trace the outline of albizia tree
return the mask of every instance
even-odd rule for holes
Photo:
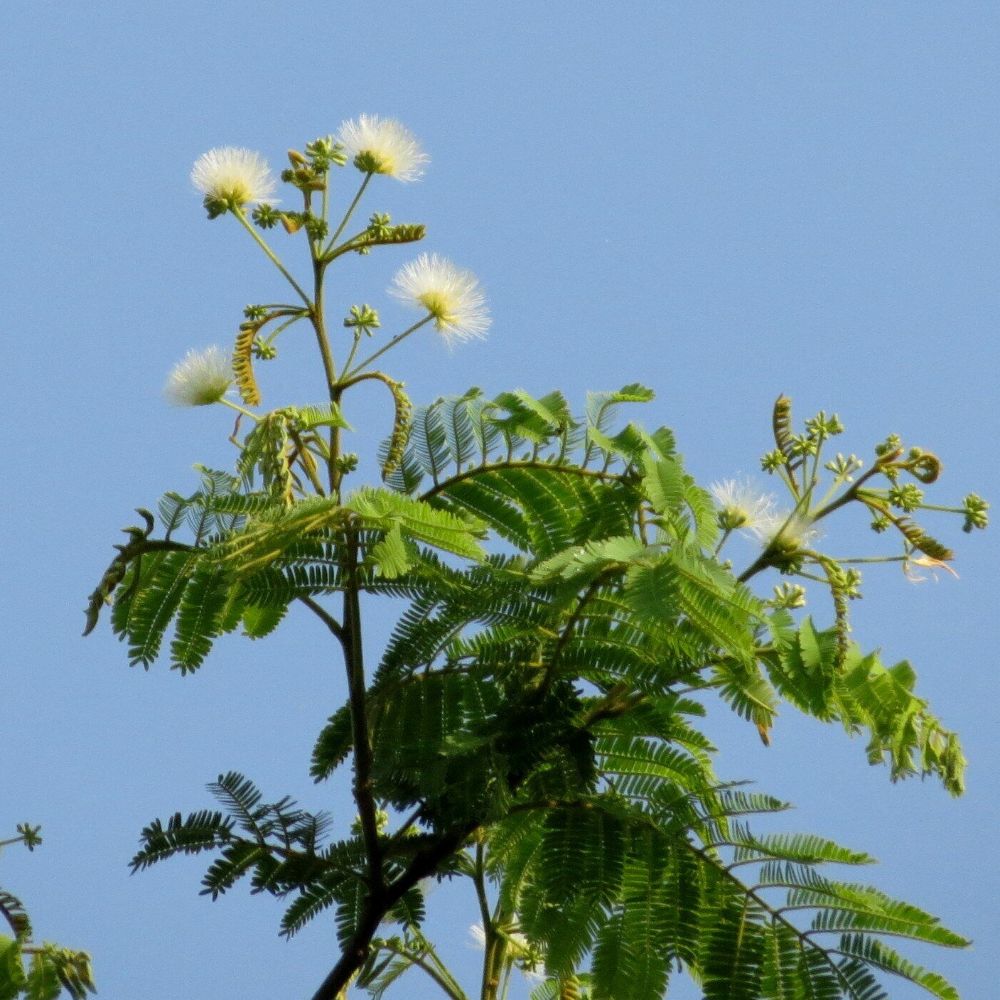
[[[316,739],[310,772],[320,784],[341,766],[352,768],[354,824],[341,827],[285,798],[269,802],[247,776],[228,772],[209,786],[221,805],[149,823],[131,865],[138,870],[179,853],[211,855],[202,890],[216,897],[246,877],[254,889],[287,898],[283,935],[332,910],[341,946],[313,1000],[343,997],[352,984],[380,998],[404,973],[454,999],[504,997],[515,968],[538,976],[533,998],[646,999],[664,996],[674,969],[695,978],[707,998],[881,998],[885,973],[915,981],[939,998],[956,998],[954,988],[894,950],[901,938],[959,947],[967,942],[918,908],[836,875],[872,859],[815,835],[755,835],[751,819],[785,804],[719,779],[701,722],[706,699],[717,698],[750,723],[750,738],[766,740],[781,702],[866,738],[869,763],[886,763],[892,779],[929,774],[959,795],[964,763],[960,744],[915,692],[910,664],[887,665],[851,642],[847,612],[862,583],[857,564],[896,561],[909,571],[946,566],[953,554],[914,520],[925,510],[954,510],[970,530],[986,526],[986,503],[972,493],[953,509],[924,501],[941,468],[935,455],[890,436],[863,459],[829,449],[842,427],[836,415],[820,413],[798,426],[784,396],[773,407],[774,448],[761,461],[783,501],[739,480],[702,488],[686,473],[668,428],[648,430],[619,416],[654,397],[640,384],[590,395],[577,413],[558,390],[537,399],[517,388],[489,399],[477,389],[415,407],[383,361],[401,340],[436,333],[450,343],[484,335],[491,320],[476,276],[435,254],[421,254],[400,268],[389,293],[416,309],[413,325],[385,338],[374,307],[325,297],[326,271],[342,257],[420,241],[425,229],[378,214],[352,225],[364,193],[384,177],[413,181],[428,160],[413,136],[396,121],[364,116],[290,154],[281,179],[296,192],[297,211],[276,207],[274,179],[260,155],[225,147],[203,155],[191,173],[210,217],[230,217],[249,234],[288,282],[290,301],[247,305],[231,353],[215,346],[190,353],[170,375],[166,394],[178,404],[225,406],[238,411],[234,470],[203,470],[198,488],[168,493],[128,534],[89,602],[88,632],[105,604],[134,664],[149,666],[163,654],[184,674],[199,669],[220,634],[268,635],[297,601],[324,625],[347,692]],[[480,910],[484,961],[480,984],[460,984],[422,930],[426,879],[465,878]],[[313,338],[328,394],[317,405],[264,408],[257,374],[289,333]],[[350,445],[351,391],[366,381],[384,388],[386,439],[378,455],[381,482],[364,482]],[[820,528],[831,517],[864,517],[881,536],[872,551],[841,559],[824,552]],[[365,618],[378,596],[397,624],[380,656],[365,645]],[[305,241],[310,267],[298,278],[275,249],[274,235]],[[749,566],[733,568],[725,546],[735,532],[752,532],[760,546]],[[360,187],[330,212],[348,164],[360,171]],[[811,589],[818,600],[814,618],[801,611]]]

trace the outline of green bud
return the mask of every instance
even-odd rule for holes
[[[29,851],[33,851],[35,847],[42,843],[42,839],[40,835],[41,826],[37,825],[33,826],[27,823],[21,823],[16,825],[16,831],[21,837],[25,846]]]
[[[310,238],[314,241],[319,241],[324,239],[328,232],[328,224],[322,219],[314,216],[310,214],[305,217],[305,228]]]
[[[772,474],[785,465],[786,460],[784,455],[778,448],[765,454],[761,459],[761,467],[763,471]]]
[[[271,205],[267,203],[261,203],[254,208],[251,215],[252,221],[260,228],[265,229],[271,229],[280,221],[282,221],[282,214]]]
[[[924,494],[920,488],[911,482],[903,485],[894,485],[888,492],[888,499],[891,505],[906,512],[912,512],[921,506]]]
[[[366,304],[351,306],[349,315],[344,319],[343,324],[345,328],[355,328],[357,332],[371,336],[374,329],[381,325],[377,311]]]
[[[391,223],[391,217],[389,213],[374,213],[370,218],[366,233],[374,239],[383,239],[388,237]]]
[[[828,417],[824,411],[820,411],[816,416],[806,421],[805,426],[810,438],[819,439],[838,435],[843,432],[844,428],[837,414],[833,414]]]
[[[853,600],[862,598],[861,590],[862,575],[860,570],[852,568],[843,571],[839,585],[844,595]]]
[[[895,434],[891,434],[880,444],[875,446],[875,454],[882,458],[902,450],[902,442],[899,436]]]
[[[824,464],[824,468],[836,475],[838,478],[848,483],[853,482],[853,478],[852,473],[860,470],[865,463],[853,453],[845,458],[841,453],[837,453],[834,459]]]
[[[963,525],[963,531],[969,534],[974,528],[985,529],[988,525],[988,517],[989,503],[974,493],[971,493],[964,498],[963,505],[965,516],[965,521]]]
[[[791,437],[791,453],[796,456],[803,456],[816,454],[819,446],[819,440],[809,435],[804,435],[798,434]]]
[[[798,584],[793,584],[786,582],[774,587],[774,596],[769,603],[777,609],[785,608],[789,610],[804,607],[806,603],[806,591],[804,587]]]
[[[326,174],[332,165],[343,166],[346,162],[346,157],[342,146],[335,142],[333,135],[319,138],[305,145],[305,151],[311,162],[313,170],[318,174]]]

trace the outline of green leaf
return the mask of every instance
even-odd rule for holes
[[[302,430],[309,430],[319,427],[333,427],[350,430],[350,425],[343,416],[338,404],[330,402],[322,404],[295,408],[295,414],[298,427]]]
[[[312,762],[309,772],[316,781],[322,781],[330,776],[347,758],[354,743],[354,734],[351,724],[351,710],[349,705],[344,705],[331,716],[321,731],[313,749]]]
[[[462,518],[447,511],[438,509],[420,500],[377,488],[363,488],[348,498],[344,508],[353,512],[363,519],[367,526],[388,530],[397,527],[402,536],[421,541],[463,557],[479,561],[485,556],[477,538],[483,533],[482,523],[469,517]]]
[[[403,575],[411,568],[413,561],[399,524],[395,524],[369,551],[369,555],[375,561],[377,575],[389,579],[394,579]]]

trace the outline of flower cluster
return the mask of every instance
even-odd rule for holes
[[[307,308],[300,314],[285,308],[258,308],[252,317],[253,339],[235,347],[236,367],[275,356],[274,338],[287,326],[309,314],[315,305],[257,229],[270,230],[280,221],[290,234],[304,227],[309,234],[314,263],[322,268],[347,251],[367,253],[372,245],[413,242],[424,237],[423,225],[389,226],[389,215],[375,213],[363,239],[356,236],[336,245],[372,175],[379,174],[410,182],[421,176],[429,158],[409,129],[394,119],[362,114],[341,124],[338,134],[307,144],[304,152],[289,151],[294,170],[283,172],[282,178],[300,189],[306,199],[302,213],[274,209],[275,180],[264,157],[252,150],[229,146],[209,150],[194,163],[190,181],[202,194],[210,219],[232,212],[288,281]],[[476,277],[437,254],[422,254],[399,270],[388,293],[423,312],[425,317],[365,359],[356,362],[350,374],[355,374],[401,340],[431,321],[447,344],[485,336],[491,321],[484,294]],[[191,352],[171,371],[164,393],[176,405],[205,405],[217,402],[236,406],[224,398],[234,379],[231,358],[217,347]],[[327,195],[329,170],[350,160],[366,175],[361,189],[327,244]],[[380,325],[378,313],[367,305],[353,307],[343,326],[370,337]],[[261,332],[271,322],[284,319],[265,338]],[[323,191],[321,209],[311,198],[316,191]],[[249,216],[241,210],[252,203],[258,206]],[[355,360],[353,350],[346,364]]]

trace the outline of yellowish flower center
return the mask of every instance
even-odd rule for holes
[[[219,193],[221,198],[228,201],[232,201],[239,205],[243,205],[253,200],[254,195],[250,188],[244,180],[234,180],[222,188]]]
[[[439,325],[453,322],[452,305],[447,296],[438,291],[431,291],[425,293],[418,298],[421,303],[436,320]]]
[[[393,159],[381,151],[367,149],[360,152],[355,158],[354,162],[357,168],[365,172],[382,174],[390,176],[394,175],[396,165]]]

